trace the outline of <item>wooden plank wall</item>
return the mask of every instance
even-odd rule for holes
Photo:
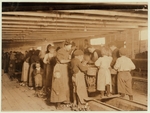
[[[125,41],[126,43],[126,47],[128,50],[128,55],[130,58],[134,58],[136,56],[134,55],[140,52],[139,50],[140,44],[139,46],[140,42],[139,40],[140,40],[139,34],[140,30],[136,29],[134,30],[129,30],[121,32],[120,32],[113,34],[108,35],[104,36],[106,37],[106,42],[107,44],[112,41],[118,42],[121,41]]]

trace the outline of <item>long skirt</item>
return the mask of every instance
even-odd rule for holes
[[[33,72],[35,64],[36,63],[32,63],[30,66],[29,71],[29,87],[33,87],[34,85],[34,79]]]
[[[22,70],[21,81],[26,82],[27,82],[28,78],[29,68],[29,63],[26,62],[26,60],[23,64]]]
[[[123,93],[128,95],[132,95],[132,77],[129,71],[128,73],[127,71],[125,72],[126,71],[122,72],[119,72],[118,75],[118,93]]]
[[[46,70],[44,71],[46,71],[45,76],[46,80],[45,78],[45,86],[51,88],[52,78],[52,74],[53,74],[51,65],[50,64],[46,64],[45,66]]]
[[[111,77],[110,70],[107,68],[100,68],[98,72],[97,83],[97,90],[101,91],[105,91],[105,87],[106,85],[110,85],[110,92],[112,92],[112,88]]]
[[[53,70],[51,65],[49,64],[44,64],[44,71],[43,80],[42,80],[44,88],[45,88],[44,91],[46,93],[48,97],[49,99],[50,97],[50,93],[49,89],[51,89],[52,81],[52,77],[53,73],[52,69]]]
[[[80,101],[82,104],[85,103],[85,100],[90,100],[92,99],[88,97],[86,84],[85,81],[84,73],[83,73],[79,71],[76,75],[75,73],[75,77],[73,74],[72,79],[72,81],[74,85],[73,84],[74,90],[74,92],[77,93],[78,96]]]
[[[54,103],[57,102],[62,102],[66,101],[66,97],[65,92],[63,85],[63,80],[62,82],[61,78],[56,78],[58,79],[54,78],[52,80],[52,84],[51,93],[50,102]]]
[[[62,95],[66,95],[62,97],[65,98],[61,100],[65,100],[66,103],[70,103],[70,94],[69,81],[68,69],[68,65],[66,64],[59,64],[57,63],[54,67],[53,73],[55,73],[55,71],[59,71],[61,75],[60,80],[62,83],[62,87],[64,88],[63,91],[64,89],[64,94]]]

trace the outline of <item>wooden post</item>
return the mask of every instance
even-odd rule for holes
[[[140,52],[141,46],[141,30],[139,30],[139,38],[138,42],[139,48],[139,54],[141,51]]]
[[[135,58],[134,49],[134,31],[132,31],[132,40],[131,43],[132,47],[131,51],[132,49],[132,54],[131,58],[134,59]]]

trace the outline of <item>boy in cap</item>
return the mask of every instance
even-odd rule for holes
[[[71,61],[71,66],[73,73],[72,79],[73,85],[73,93],[74,105],[78,104],[77,103],[77,101],[79,105],[83,107],[84,105],[84,107],[86,106],[87,108],[87,105],[85,101],[83,101],[89,99],[89,96],[88,98],[86,87],[84,75],[86,74],[83,74],[87,71],[87,67],[82,65],[81,61],[82,63],[84,53],[80,50],[76,50],[74,53],[74,57]]]
[[[126,48],[120,48],[119,53],[121,57],[117,59],[115,64],[114,66],[114,70],[115,68],[118,72],[118,91],[121,95],[123,98],[125,95],[126,93],[129,97],[129,100],[133,100],[132,87],[132,77],[130,73],[130,71],[135,69],[135,66],[131,60],[131,59],[126,56],[127,51]]]

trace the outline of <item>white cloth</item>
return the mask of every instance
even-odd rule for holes
[[[110,68],[109,70],[112,59],[112,57],[104,56],[102,57],[100,57],[95,63],[95,65],[99,67],[98,75],[97,82],[97,90],[104,91],[105,91],[105,87],[108,83],[110,86],[110,93],[112,90],[111,79]]]
[[[114,69],[118,70],[119,71],[130,71],[135,69],[135,66],[131,60],[131,59],[125,56],[121,56],[121,57],[117,59],[115,65],[114,64]]]

